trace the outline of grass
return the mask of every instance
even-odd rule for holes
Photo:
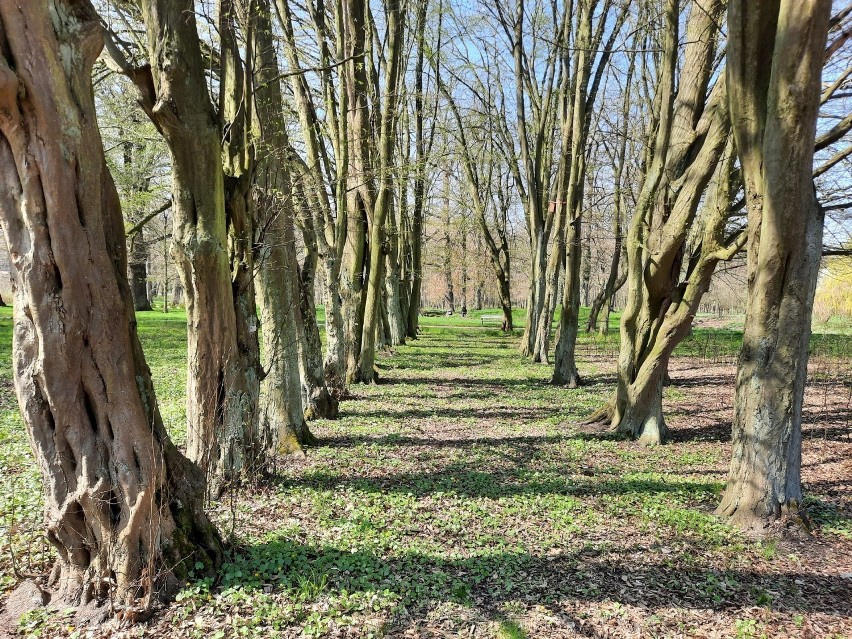
[[[806,438],[805,479],[821,554],[815,554],[813,540],[759,542],[745,537],[711,514],[723,488],[730,445],[713,420],[730,413],[730,396],[708,417],[706,394],[715,391],[703,382],[678,384],[665,390],[671,428],[682,436],[670,445],[651,449],[577,427],[578,418],[597,407],[610,393],[617,329],[606,336],[581,336],[579,368],[590,384],[573,391],[547,385],[549,370],[517,356],[517,336],[480,326],[476,317],[426,318],[420,338],[379,358],[382,384],[352,388],[353,396],[342,403],[340,420],[312,424],[321,442],[304,461],[283,460],[268,483],[229,494],[210,510],[233,544],[216,580],[191,579],[166,612],[130,633],[173,637],[432,636],[546,637],[551,636],[800,636],[806,626],[814,636],[842,635],[852,630],[849,567],[851,540],[849,484],[834,485],[837,460],[851,459],[852,437]],[[8,309],[0,309],[0,444],[3,490],[0,500],[1,588],[14,584],[9,557],[13,549],[20,570],[44,571],[50,554],[40,535],[39,483],[11,390],[9,359],[10,322]],[[182,313],[140,313],[140,330],[169,430],[182,441],[185,341]],[[732,330],[696,329],[673,360],[675,370],[730,375],[740,334]],[[815,336],[814,349],[826,364],[823,384],[834,408],[845,387],[841,372],[852,351],[848,338]],[[64,636],[83,631],[50,615],[35,614],[22,621],[23,636]]]

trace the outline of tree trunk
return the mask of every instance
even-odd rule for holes
[[[369,222],[369,270],[364,309],[360,358],[358,364],[358,380],[367,384],[376,380],[374,369],[377,331],[381,329],[381,321],[385,314],[380,314],[380,303],[385,286],[384,278],[386,257],[388,250],[385,226],[389,211],[393,204],[393,180],[392,169],[395,144],[395,130],[399,100],[399,81],[401,73],[405,27],[405,13],[401,8],[399,0],[388,0],[386,11],[388,41],[387,62],[376,146],[378,150],[377,159],[378,190]]]
[[[335,419],[338,415],[338,400],[329,391],[325,384],[322,347],[316,316],[316,307],[312,281],[316,266],[316,255],[315,251],[305,261],[298,280],[298,285],[300,304],[297,326],[301,325],[300,346],[301,355],[300,362],[301,377],[305,396],[303,404],[305,418],[309,420],[318,419]]]
[[[532,357],[536,351],[536,343],[537,335],[546,328],[549,333],[550,327],[541,326],[544,306],[546,298],[547,249],[549,235],[545,231],[542,220],[541,226],[533,230],[531,244],[532,262],[530,288],[528,295],[526,320],[520,346],[521,355]],[[539,355],[543,349],[539,348]]]
[[[157,599],[174,592],[197,561],[213,571],[222,557],[218,535],[203,512],[204,477],[172,444],[162,425],[148,369],[139,344],[127,276],[127,257],[119,199],[107,167],[99,134],[90,73],[103,44],[98,16],[87,0],[57,0],[27,3],[0,0],[3,52],[0,56],[0,167],[4,187],[0,191],[0,218],[10,252],[15,288],[13,367],[18,401],[44,481],[46,534],[59,553],[50,583],[58,587],[53,604],[75,606],[110,601],[120,607],[149,608]]]
[[[283,169],[270,165],[260,167],[258,200],[259,221],[268,216],[260,243],[257,281],[263,344],[265,376],[261,386],[261,440],[264,451],[276,450],[285,455],[303,453],[303,447],[315,443],[306,423],[303,406],[297,322],[299,318],[298,287],[294,273],[296,258],[289,255],[288,238],[293,239],[292,212],[287,212],[288,204],[276,199],[275,190],[263,188],[265,182],[282,184],[287,177],[275,174]]]
[[[581,245],[581,218],[578,213],[576,219],[569,223],[566,242],[568,246],[559,330],[554,359],[554,372],[550,382],[555,385],[563,385],[573,388],[579,387],[581,380],[576,365],[575,350],[579,318],[580,280]]]
[[[259,247],[257,282],[263,344],[265,376],[261,386],[261,434],[264,451],[276,450],[284,455],[304,453],[304,447],[316,443],[305,421],[301,384],[299,323],[301,319],[300,298],[295,247],[293,186],[288,166],[280,151],[290,146],[283,117],[283,101],[278,77],[280,73],[273,40],[269,0],[256,0],[255,21],[254,58],[258,66],[254,96],[256,102],[258,162],[256,182],[258,243]]]
[[[659,327],[646,347],[634,380],[626,389],[626,400],[616,405],[616,410],[625,411],[612,421],[619,424],[619,431],[637,438],[641,444],[652,445],[665,441],[668,432],[663,414],[662,401],[662,389],[668,382],[668,362],[677,345],[688,335],[703,296],[709,289],[713,273],[719,261],[729,259],[742,248],[746,235],[738,232],[729,239],[724,238],[731,208],[732,195],[737,189],[731,187],[733,171],[733,146],[729,141],[726,160],[719,162],[714,179],[715,189],[707,195],[702,223],[702,238],[687,266],[685,279],[676,288]]]
[[[591,243],[588,241],[583,244],[582,261],[582,266],[581,270],[582,274],[582,282],[583,306],[588,307],[590,303],[591,266]]]
[[[165,139],[171,152],[173,185],[173,249],[186,300],[188,353],[187,398],[187,428],[188,454],[208,475],[212,492],[217,494],[228,480],[238,478],[245,469],[255,468],[258,440],[258,369],[255,307],[249,281],[252,268],[237,256],[249,258],[247,218],[239,219],[246,201],[231,182],[226,200],[221,123],[209,97],[192,1],[188,0],[141,0],[142,16],[146,26],[150,67],[126,70],[139,88],[140,102]],[[222,51],[223,76],[234,56]],[[231,280],[232,249],[236,281]],[[230,86],[245,86],[236,79]]]
[[[406,318],[403,314],[401,286],[401,268],[399,258],[399,228],[393,204],[391,202],[386,229],[386,234],[388,241],[388,250],[386,258],[385,290],[387,310],[388,332],[388,345],[394,347],[405,343],[406,329]]]
[[[649,163],[626,242],[628,298],[621,319],[621,341],[618,365],[618,383],[614,400],[589,420],[609,420],[613,429],[638,436],[644,444],[661,443],[665,430],[654,406],[639,405],[649,398],[655,398],[656,377],[647,373],[653,367],[665,379],[665,364],[660,368],[653,351],[668,312],[677,301],[679,280],[688,236],[703,194],[717,166],[729,134],[725,77],[719,78],[707,96],[715,62],[718,20],[723,6],[718,0],[693,0],[688,18],[683,67],[674,93],[677,65],[678,11],[677,2],[670,0],[666,4],[663,67],[659,75],[656,100],[661,114]]]
[[[596,329],[600,312],[603,308],[608,321],[609,302],[618,287],[619,281],[622,285],[626,279],[625,270],[618,268],[624,256],[622,249],[622,239],[620,235],[620,225],[618,225],[614,248],[607,279],[604,285],[592,301],[585,332],[590,333]],[[601,333],[607,332],[608,328],[601,324]]]
[[[129,262],[131,292],[135,311],[152,311],[151,302],[148,293],[148,277],[147,272],[148,248],[141,230],[132,236],[130,241]]]
[[[718,511],[747,528],[759,528],[786,513],[796,513],[801,503],[801,422],[813,300],[821,253],[823,214],[815,198],[813,182],[813,157],[823,64],[831,6],[830,0],[784,0],[755,4],[732,0],[729,5],[729,79],[732,122],[744,177],[749,224],[748,249],[748,298],[743,340],[737,373],[734,410],[732,458],[728,485]]]
[[[348,108],[346,113],[348,158],[346,170],[348,224],[344,255],[345,263],[341,287],[345,330],[344,342],[346,350],[346,383],[352,383],[360,380],[359,364],[361,356],[367,281],[370,269],[368,234],[368,216],[373,214],[376,192],[371,145],[371,130],[366,57],[366,4],[364,0],[348,0],[345,4],[344,36],[346,60],[343,77]]]
[[[413,189],[413,203],[411,234],[411,287],[409,295],[406,335],[411,339],[416,339],[419,326],[422,280],[422,247],[427,165],[434,139],[435,121],[433,121],[430,138],[427,142],[424,132],[424,80],[425,30],[429,0],[420,0],[417,8],[415,29],[416,45],[414,110],[415,124],[415,146],[416,160]]]
[[[505,332],[511,332],[514,330],[510,284],[508,277],[502,276],[498,276],[500,295],[500,300],[503,317],[501,326],[501,330]]]
[[[333,419],[338,415],[338,401],[326,386],[322,348],[316,314],[315,289],[314,281],[318,258],[318,245],[311,208],[316,201],[310,201],[301,188],[293,189],[288,174],[287,182],[291,192],[290,201],[297,192],[301,213],[298,219],[303,236],[306,254],[300,268],[295,255],[295,241],[292,242],[293,259],[298,276],[299,310],[296,319],[298,335],[300,371],[303,391],[303,405],[306,419],[326,418]],[[285,131],[280,137],[284,143],[289,144]],[[290,207],[294,206],[292,201],[286,204]]]

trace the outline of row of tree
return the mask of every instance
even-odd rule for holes
[[[527,229],[529,285],[521,354],[553,367],[553,384],[580,385],[574,352],[579,330],[593,330],[618,288],[626,285],[616,392],[594,418],[652,445],[667,436],[661,401],[668,359],[690,326],[717,265],[746,249],[749,293],[744,344],[738,369],[731,480],[720,511],[748,525],[780,516],[800,503],[801,413],[811,315],[826,209],[845,210],[838,179],[821,207],[813,188],[852,154],[843,142],[852,122],[842,111],[852,65],[823,87],[823,68],[847,52],[852,6],[831,15],[831,0],[644,0],[489,1],[472,8],[444,0],[308,0],[198,0],[46,0],[24,3],[0,0],[0,171],[0,216],[15,278],[14,370],[19,403],[45,480],[47,533],[60,555],[53,578],[63,599],[80,604],[110,595],[121,605],[146,607],[198,561],[211,570],[221,558],[219,538],[203,512],[205,494],[217,495],[232,482],[262,472],[276,453],[292,453],[313,442],[308,420],[333,416],[348,384],[376,381],[376,351],[417,337],[423,282],[425,221],[432,198],[467,202],[492,268],[506,331],[512,329],[512,226],[519,217]],[[177,451],[164,428],[137,333],[133,307],[148,299],[144,234],[162,217],[169,222],[156,232],[169,236],[187,314],[187,451]],[[607,275],[591,303],[591,319],[581,328],[579,313],[591,252],[586,225],[592,212],[612,230],[611,250],[596,252]],[[112,94],[131,90],[135,101],[102,137],[98,124]],[[314,309],[320,301],[325,309],[325,349]],[[837,118],[816,134],[819,111]],[[156,143],[167,149],[167,171],[157,157]],[[459,175],[438,170],[449,156]],[[108,166],[123,168],[117,190]],[[814,153],[829,154],[815,169]]]

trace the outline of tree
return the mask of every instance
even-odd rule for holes
[[[254,96],[256,121],[253,125],[252,141],[258,161],[255,189],[257,224],[258,269],[257,276],[265,375],[261,387],[261,433],[265,449],[270,450],[274,447],[283,454],[303,453],[303,447],[316,441],[305,423],[302,397],[299,326],[302,316],[295,249],[293,185],[289,168],[289,142],[285,122],[279,68],[274,44],[269,0],[255,0],[253,54],[256,71]]]
[[[276,5],[284,39],[286,58],[291,69],[290,82],[305,143],[307,163],[303,161],[291,146],[281,117],[269,112],[269,117],[275,117],[277,143],[270,148],[271,152],[283,157],[282,178],[285,174],[288,185],[283,205],[291,217],[294,210],[300,210],[297,220],[304,240],[305,257],[300,266],[295,260],[300,306],[297,325],[300,370],[304,393],[305,414],[311,418],[333,418],[337,416],[338,402],[329,391],[325,378],[329,377],[332,387],[342,392],[342,377],[337,369],[342,362],[338,341],[338,333],[342,326],[338,297],[339,277],[334,228],[323,168],[330,164],[322,143],[320,123],[307,81],[301,67],[298,49],[295,39],[292,13],[287,0],[278,0]],[[327,275],[334,276],[335,280],[325,279],[330,293],[326,298],[329,356],[326,376],[318,325],[316,321],[314,282],[320,253],[326,266]],[[325,42],[321,27],[317,26],[321,44]],[[303,177],[293,185],[293,173]],[[269,79],[277,89],[279,79]],[[276,101],[282,107],[284,102],[280,96]],[[297,201],[292,197],[297,193],[301,194]],[[268,46],[273,46],[270,33]],[[286,249],[295,253],[294,247]]]
[[[377,332],[380,328],[381,315],[380,302],[384,284],[384,271],[386,244],[385,222],[393,202],[393,170],[397,111],[399,103],[399,86],[404,47],[405,13],[401,8],[399,0],[388,0],[386,14],[388,36],[387,67],[385,74],[381,109],[377,116],[379,124],[375,139],[375,169],[379,187],[372,202],[372,207],[367,209],[369,238],[368,275],[364,307],[361,345],[357,370],[353,372],[357,380],[366,383],[374,381],[375,375],[374,368]]]
[[[503,184],[508,172],[495,139],[493,124],[495,112],[489,81],[473,92],[481,103],[476,106],[485,114],[485,122],[473,128],[471,134],[465,133],[465,125],[457,102],[444,83],[439,80],[439,88],[445,99],[456,125],[454,130],[471,205],[480,231],[480,236],[486,244],[488,257],[498,283],[501,307],[503,318],[501,330],[512,332],[513,322],[510,288],[511,260],[506,229],[509,205],[508,187]],[[445,266],[449,301],[452,312],[452,271],[450,267],[449,188],[450,181],[448,173],[445,184],[447,191],[446,243],[447,247]],[[482,139],[474,140],[477,129],[482,131]],[[489,224],[489,208],[492,212],[494,225]]]
[[[103,46],[99,19],[88,0],[58,0],[24,3],[2,0],[0,4],[0,167],[4,187],[0,191],[0,219],[10,251],[15,282],[14,378],[19,404],[44,479],[46,534],[60,554],[50,580],[58,589],[54,602],[80,606],[109,598],[120,607],[145,608],[173,590],[198,561],[213,569],[222,556],[218,536],[203,512],[204,475],[175,449],[164,429],[136,329],[132,299],[127,280],[127,262],[122,215],[115,186],[108,171],[98,128],[91,81],[92,66]]]
[[[534,357],[536,337],[543,317],[548,249],[554,228],[556,208],[548,206],[555,143],[552,131],[559,92],[556,75],[560,53],[567,50],[565,38],[570,29],[561,24],[556,12],[538,2],[527,8],[523,0],[516,0],[514,11],[506,1],[486,3],[502,30],[511,51],[514,79],[515,133],[510,132],[505,110],[501,122],[505,146],[511,150],[506,155],[512,159],[511,166],[526,218],[530,244],[531,261],[530,284],[527,301],[527,318],[520,346],[521,354]],[[570,13],[569,3],[565,3],[564,14]],[[530,33],[524,33],[528,21]],[[515,138],[519,148],[515,152]]]
[[[428,136],[425,134],[424,125],[426,107],[424,77],[424,61],[427,47],[425,35],[429,0],[419,0],[416,12],[415,35],[416,42],[414,103],[413,108],[415,135],[415,166],[413,172],[413,198],[411,214],[411,227],[406,248],[410,258],[410,283],[406,293],[408,300],[408,309],[406,327],[406,338],[416,339],[418,330],[423,274],[422,246],[423,234],[423,222],[426,199],[427,166],[434,143],[437,119],[434,113]],[[440,54],[442,33],[439,21],[435,57]],[[443,3],[439,3],[439,19],[442,14]],[[433,106],[437,110],[438,103],[437,95]]]
[[[574,57],[573,72],[569,74],[567,53],[562,55],[563,74],[572,76],[572,91],[563,97],[562,112],[562,158],[556,183],[554,206],[559,210],[557,227],[564,236],[559,238],[557,244],[560,252],[567,251],[565,258],[563,296],[558,335],[554,357],[554,370],[551,383],[576,387],[580,382],[575,359],[575,347],[579,324],[583,200],[587,166],[587,150],[591,116],[603,73],[608,63],[617,36],[626,18],[629,3],[623,3],[614,19],[609,18],[614,3],[609,0],[605,1],[595,24],[595,12],[599,0],[582,0],[577,14],[574,39],[577,49]],[[547,362],[549,334],[556,298],[556,279],[550,269],[545,302],[543,319],[540,323],[533,357],[539,361]],[[613,22],[609,36],[603,48],[595,70],[593,66],[596,51],[603,41],[604,29],[608,22]],[[555,272],[558,277],[558,264],[551,262],[548,267],[555,266]]]
[[[719,0],[692,0],[686,26],[687,34],[682,66],[678,70],[679,1],[667,0],[663,16],[665,23],[663,51],[654,104],[660,114],[648,130],[653,143],[649,148],[642,188],[626,240],[628,298],[621,318],[617,389],[614,397],[607,405],[590,417],[589,421],[608,422],[612,428],[636,438],[644,444],[658,444],[666,438],[667,430],[662,410],[662,389],[666,374],[667,349],[657,343],[669,312],[679,305],[686,243],[705,191],[721,157],[729,134],[726,85],[723,74],[710,88],[717,54],[718,23],[723,7]]]
[[[797,513],[801,500],[801,414],[807,366],[813,300],[821,253],[823,214],[814,194],[813,159],[831,0],[771,0],[760,3],[729,0],[728,84],[732,125],[742,169],[748,216],[748,297],[743,342],[738,365],[735,391],[732,458],[728,484],[717,512],[748,528],[756,528],[787,513]]]
[[[171,157],[173,190],[173,248],[186,300],[188,349],[187,402],[188,455],[209,475],[211,491],[218,492],[226,481],[256,470],[259,453],[258,415],[260,363],[254,291],[252,185],[254,166],[247,144],[249,124],[244,102],[251,103],[250,69],[246,70],[238,52],[233,2],[220,0],[218,7],[221,50],[218,59],[218,108],[214,107],[209,90],[192,0],[138,0],[139,16],[146,28],[148,64],[133,66],[118,47],[116,38],[107,42],[113,62],[137,85],[139,102],[168,145]]]

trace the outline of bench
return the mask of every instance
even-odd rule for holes
[[[484,326],[487,324],[493,324],[502,325],[504,319],[502,315],[480,315],[481,325]]]

